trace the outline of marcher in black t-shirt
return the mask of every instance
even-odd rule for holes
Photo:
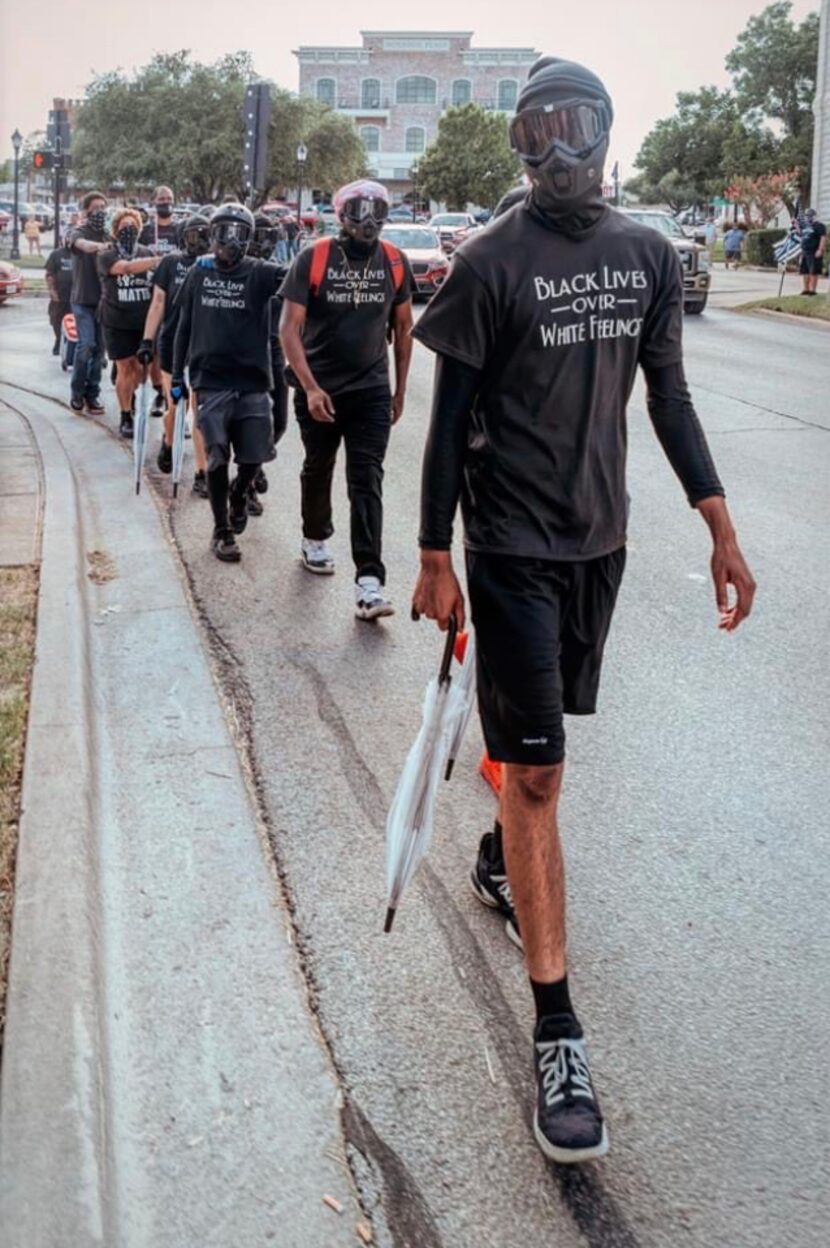
[[[278,293],[271,302],[269,337],[273,386],[271,393],[273,436],[275,450],[286,431],[288,420],[288,388],[284,376],[285,363],[279,340],[279,323],[282,306],[282,298]],[[264,213],[258,212],[254,219],[254,232],[248,252],[249,257],[269,261],[279,246],[281,228]],[[258,495],[267,493],[268,483],[264,468],[260,469],[249,492],[248,509],[251,515],[260,516],[264,509]],[[287,266],[277,259],[277,266],[281,269],[283,280],[287,273]]]
[[[110,246],[106,236],[106,197],[97,191],[89,191],[81,201],[83,223],[69,232],[67,243],[73,258],[73,279],[70,301],[78,335],[72,372],[70,406],[75,413],[85,411],[92,415],[102,415],[105,410],[100,399],[100,383],[104,356],[103,337],[97,311],[101,293],[96,261],[97,254]]]
[[[101,288],[100,316],[109,357],[116,363],[116,392],[120,408],[120,435],[125,438],[133,437],[132,404],[136,389],[145,376],[145,368],[137,358],[151,296],[150,272],[159,261],[148,249],[137,244],[141,222],[138,211],[125,207],[114,214],[111,224],[112,244],[97,255],[97,265]]]
[[[49,299],[49,317],[54,335],[53,355],[60,355],[61,328],[64,317],[70,310],[70,302],[73,279],[73,258],[68,246],[64,243],[50,253],[45,265],[45,273]]]
[[[406,257],[380,238],[381,225],[389,213],[388,191],[376,182],[360,181],[341,188],[333,201],[343,230],[336,239],[323,238],[298,255],[281,290],[284,301],[280,332],[284,354],[296,383],[295,407],[306,454],[302,471],[303,565],[311,572],[332,574],[335,565],[326,541],[332,534],[331,483],[340,440],[346,443],[346,472],[350,498],[352,552],[356,570],[355,599],[358,618],[369,620],[394,613],[383,592],[385,570],[382,560],[382,471],[391,428],[402,416],[412,345],[412,277]],[[391,324],[397,381],[394,396],[390,392],[387,336]]]
[[[450,276],[420,320],[414,335],[438,354],[433,409],[422,480],[422,568],[412,608],[446,627],[451,615],[464,622],[464,599],[451,564],[452,521],[460,495],[466,532],[468,587],[476,634],[479,707],[489,755],[504,764],[500,820],[483,839],[471,881],[479,899],[505,916],[509,935],[523,947],[537,1010],[535,1138],[546,1155],[559,1162],[578,1162],[605,1154],[609,1141],[592,1084],[583,1034],[569,996],[565,951],[564,872],[556,819],[564,756],[563,713],[591,714],[595,709],[602,654],[626,558],[625,412],[638,366],[645,372],[651,421],[672,466],[713,534],[712,566],[721,628],[731,632],[750,612],[755,585],[738,547],[719,481],[684,380],[681,343],[682,283],[678,261],[668,240],[616,213],[601,200],[602,173],[612,115],[611,101],[600,79],[580,65],[544,57],[532,68],[511,124],[511,138],[532,184],[528,197],[456,251]],[[737,590],[737,605],[729,606],[728,584]]]
[[[152,276],[152,297],[144,328],[144,336],[137,354],[140,361],[146,365],[157,359],[160,369],[166,405],[161,443],[157,459],[158,468],[164,473],[171,473],[175,407],[170,394],[173,365],[173,348],[179,312],[178,296],[190,269],[200,255],[206,254],[210,248],[209,224],[206,218],[196,215],[186,219],[180,229],[181,250],[170,252],[161,259]],[[196,469],[192,490],[197,496],[207,498],[207,459],[203,440],[196,423],[195,395],[190,395],[190,408],[193,420],[193,444]]]
[[[800,270],[803,280],[802,294],[813,296],[817,293],[818,280],[821,275],[827,239],[827,230],[825,224],[818,220],[816,210],[810,207],[805,214],[805,220],[801,232],[801,241],[802,253]]]
[[[172,189],[166,186],[158,186],[154,192],[153,199],[153,212],[143,226],[139,239],[140,244],[148,247],[158,256],[165,256],[178,248],[178,224],[174,218],[174,209],[175,199]],[[166,403],[159,363],[154,359],[150,366],[151,381],[155,389],[155,396],[152,415],[158,417],[163,415]]]
[[[175,336],[171,396],[175,402],[188,392],[183,375],[187,364],[190,385],[197,395],[197,422],[207,447],[209,496],[214,518],[212,549],[219,560],[236,562],[242,556],[234,538],[247,526],[249,488],[262,464],[274,458],[269,392],[272,388],[269,341],[270,304],[279,287],[283,271],[268,263],[245,257],[254,229],[254,218],[247,208],[233,203],[224,205],[211,217],[210,232],[213,255],[200,257],[187,276],[181,290],[179,318]],[[231,447],[238,467],[233,486],[229,486],[228,469]]]

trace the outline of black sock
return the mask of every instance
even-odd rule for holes
[[[493,830],[492,853],[492,862],[504,865],[503,836],[503,828],[498,818],[495,819]]]
[[[569,994],[567,974],[561,979],[552,983],[541,983],[531,979],[530,982],[534,997],[536,1007],[537,1021],[549,1016],[567,1014],[575,1015]]]
[[[253,483],[261,465],[241,464],[237,466],[237,474],[234,483],[234,488],[239,494],[246,493]]]
[[[121,410],[121,416],[122,422],[126,418],[132,418],[132,412],[129,410]]]
[[[229,477],[227,464],[221,464],[215,468],[208,471],[207,478],[209,499],[214,519],[215,529],[227,530],[229,526],[228,515],[228,485]]]

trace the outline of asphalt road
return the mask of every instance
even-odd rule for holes
[[[569,758],[562,816],[568,866],[571,976],[575,1001],[587,1030],[612,1144],[607,1160],[575,1171],[546,1164],[529,1135],[532,1008],[519,955],[467,885],[475,846],[494,815],[494,799],[476,772],[482,741],[475,725],[442,801],[432,852],[389,937],[383,935],[385,812],[417,723],[424,684],[437,660],[440,642],[430,626],[409,622],[408,599],[415,575],[419,463],[429,404],[431,361],[417,346],[408,406],[387,458],[386,554],[398,617],[374,627],[353,620],[346,501],[341,479],[336,490],[338,576],[312,579],[297,565],[299,440],[292,426],[273,469],[264,518],[249,523],[239,567],[222,566],[208,553],[209,507],[186,494],[173,513],[173,528],[251,759],[277,862],[294,908],[298,940],[323,1027],[347,1093],[346,1132],[382,1243],[419,1248],[559,1248],[820,1247],[830,1186],[830,1093],[825,1049],[830,1007],[828,820],[828,494],[830,439],[826,334],[820,330],[716,309],[686,322],[687,372],[759,590],[755,615],[734,637],[717,632],[705,527],[689,509],[648,425],[639,388],[631,405],[629,487],[633,499],[628,567],[608,648],[599,715],[569,723]],[[0,377],[43,392],[69,393],[47,348],[44,304],[0,308]],[[152,696],[153,662],[147,655],[147,695]],[[129,471],[125,462],[124,508],[130,507]]]

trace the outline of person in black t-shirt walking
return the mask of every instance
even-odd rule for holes
[[[379,236],[390,207],[386,188],[372,181],[359,181],[340,188],[333,201],[343,230],[336,239],[324,237],[298,255],[281,290],[284,301],[280,331],[284,354],[296,383],[295,408],[306,455],[302,473],[303,565],[313,573],[331,574],[335,565],[327,543],[332,533],[331,485],[338,447],[345,440],[347,478],[351,510],[351,543],[356,572],[355,597],[357,618],[371,620],[394,613],[383,591],[386,573],[382,558],[382,471],[391,428],[402,416],[412,345],[412,277],[406,257]],[[387,337],[391,323],[397,381],[394,394],[390,393]]]
[[[96,191],[90,191],[83,198],[81,205],[84,220],[80,226],[69,232],[68,245],[73,257],[73,279],[70,301],[78,335],[72,374],[70,406],[74,412],[86,412],[92,415],[102,415],[105,410],[100,399],[100,384],[103,361],[103,341],[101,328],[97,313],[101,293],[96,261],[97,254],[110,246],[105,234],[107,201],[105,196]]]
[[[500,819],[482,840],[471,883],[480,900],[505,916],[508,933],[524,952],[537,1012],[534,1047],[537,1088],[534,1134],[545,1155],[561,1163],[603,1156],[609,1141],[591,1077],[582,1029],[570,999],[566,960],[564,868],[556,818],[565,751],[563,713],[594,713],[603,651],[625,562],[627,503],[625,487],[626,407],[639,365],[646,375],[649,417],[688,498],[709,526],[713,541],[712,569],[721,628],[732,632],[750,612],[755,586],[737,542],[716,472],[683,376],[681,338],[683,289],[679,263],[669,240],[607,207],[600,194],[612,112],[610,97],[597,76],[581,66],[547,56],[532,68],[511,124],[511,138],[532,184],[527,197],[456,251],[450,276],[424,313],[414,335],[438,354],[432,416],[423,467],[420,575],[412,608],[446,628],[451,615],[463,623],[466,605],[451,563],[452,519],[461,496],[466,533],[468,590],[476,635],[479,708],[489,755],[504,764]],[[738,592],[731,606],[728,585]]]
[[[188,366],[190,383],[197,396],[197,425],[204,439],[208,457],[208,491],[215,524],[211,546],[218,560],[238,562],[242,555],[234,538],[247,527],[249,488],[263,463],[274,458],[270,396],[272,385],[269,342],[270,304],[280,285],[283,272],[277,266],[245,256],[254,231],[254,217],[242,204],[228,203],[219,208],[210,221],[212,256],[202,256],[188,273],[179,295],[180,309],[174,343],[171,394],[174,403],[188,394],[183,372]],[[231,487],[228,481],[231,448],[237,464],[237,475]]]
[[[45,274],[49,298],[48,313],[54,336],[52,355],[60,355],[61,329],[64,317],[70,310],[70,302],[73,279],[73,264],[72,255],[65,241],[59,247],[52,250],[45,264]]]
[[[271,302],[269,338],[273,387],[270,394],[271,400],[273,439],[275,449],[286,432],[288,420],[288,388],[284,376],[285,363],[279,340],[279,323],[282,306],[282,298],[278,293]],[[254,232],[248,253],[253,258],[270,261],[279,247],[280,227],[264,213],[258,212],[254,219]],[[263,506],[257,495],[267,493],[268,483],[264,468],[260,469],[249,491],[248,510],[251,515],[257,516],[262,514]],[[278,259],[277,263],[283,279],[287,273],[287,266]]]
[[[101,289],[100,316],[109,357],[116,365],[116,392],[120,408],[120,435],[128,439],[133,437],[132,403],[135,392],[143,377],[145,368],[137,357],[141,343],[144,323],[151,296],[150,272],[158,263],[157,257],[137,242],[142,222],[136,209],[124,208],[115,213],[111,223],[112,242],[109,247],[98,254],[96,260]]]

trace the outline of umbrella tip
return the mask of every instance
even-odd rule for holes
[[[394,907],[390,907],[387,909],[383,932],[388,934],[391,930],[394,920],[396,911]]]
[[[448,760],[445,775],[445,781],[449,781],[453,772],[454,765],[456,760],[452,758]]]
[[[140,483],[136,482],[135,489],[135,493],[137,497],[140,493]]]

